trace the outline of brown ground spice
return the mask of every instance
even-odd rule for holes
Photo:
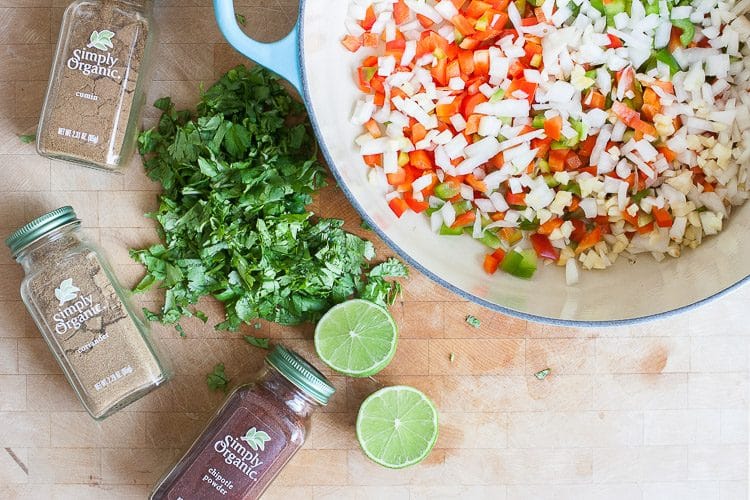
[[[139,2],[127,2],[120,0],[102,0],[82,3],[70,8],[63,23],[56,59],[38,132],[38,150],[43,155],[75,161],[110,170],[121,168],[128,159],[133,149],[138,126],[137,120],[143,99],[139,79],[143,80],[144,59],[149,48],[150,24],[140,12]]]
[[[32,257],[35,261],[49,263],[32,276],[28,284],[30,298],[51,334],[45,335],[51,347],[68,365],[69,374],[84,404],[93,416],[100,417],[111,413],[153,389],[165,379],[164,371],[151,347],[144,338],[138,324],[138,319],[132,316],[119,296],[107,271],[95,252],[79,245],[78,239],[71,237],[63,237],[40,247]]]

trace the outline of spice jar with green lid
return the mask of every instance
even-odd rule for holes
[[[277,345],[265,359],[265,367],[252,383],[240,386],[232,392],[201,434],[173,469],[159,482],[151,496],[152,500],[258,499],[273,480],[303,444],[309,432],[311,414],[321,406],[326,405],[335,390],[327,378],[297,353]]]
[[[77,0],[69,5],[64,14],[46,96],[37,132],[37,149],[40,154],[110,171],[120,171],[126,166],[134,151],[139,127],[139,119],[146,93],[146,86],[151,78],[151,54],[154,41],[153,5],[151,0]]]
[[[96,419],[104,418],[148,393],[168,379],[168,371],[158,355],[150,339],[147,326],[132,310],[125,293],[99,250],[80,235],[80,221],[71,207],[63,207],[39,217],[12,234],[6,241],[14,258],[23,266],[25,276],[21,284],[21,296],[42,335],[86,410]]]

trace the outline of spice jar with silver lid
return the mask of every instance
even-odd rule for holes
[[[151,341],[146,323],[133,312],[125,293],[99,250],[80,235],[80,221],[71,207],[62,207],[37,218],[9,236],[6,242],[13,256],[26,272],[21,284],[21,297],[47,344],[86,410],[96,419],[104,418],[138,399],[165,382],[169,377],[168,371]]]
[[[315,410],[327,404],[335,391],[329,380],[306,360],[293,351],[278,344],[265,358],[265,366],[252,383],[242,385],[232,392],[187,452],[157,485],[150,500],[199,500],[258,499],[304,443],[308,435],[311,416]]]
[[[37,151],[44,156],[66,160],[101,169],[118,172],[126,166],[135,148],[139,126],[139,119],[146,93],[146,86],[151,78],[151,54],[154,41],[153,5],[151,0],[77,0],[69,5],[64,14],[46,96],[37,132]]]

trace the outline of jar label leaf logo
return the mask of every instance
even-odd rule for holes
[[[107,30],[98,31],[94,30],[90,37],[90,42],[87,47],[90,48],[95,48],[106,52],[109,48],[113,48],[112,38],[114,37],[115,33],[111,31]]]
[[[263,431],[258,431],[255,427],[251,427],[253,428],[248,429],[244,436],[240,439],[244,441],[255,451],[259,450],[263,451],[265,447],[265,443],[271,440],[271,438],[267,433]]]
[[[56,298],[60,301],[59,304],[61,306],[67,302],[77,299],[77,294],[81,290],[73,284],[72,277],[64,280],[60,283],[59,287],[55,289],[55,294]]]

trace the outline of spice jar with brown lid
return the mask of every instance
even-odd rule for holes
[[[168,379],[168,372],[151,343],[146,325],[131,309],[124,292],[98,250],[80,235],[80,223],[72,207],[63,207],[37,218],[11,235],[6,242],[16,260],[23,266],[25,276],[21,284],[21,296],[42,335],[86,410],[96,419],[104,418],[148,393]]]
[[[298,354],[279,345],[266,357],[265,366],[253,383],[240,386],[229,395],[226,401],[191,447],[171,471],[159,482],[151,496],[152,500],[168,499],[173,500],[258,499],[276,476],[303,444],[308,433],[311,415],[316,408],[327,403],[335,390],[327,378]]]
[[[119,171],[126,166],[134,150],[139,128],[139,118],[145,96],[145,87],[150,77],[150,54],[154,36],[151,0],[77,0],[68,7],[64,15],[44,105],[37,132],[37,149],[40,154],[110,171]]]

